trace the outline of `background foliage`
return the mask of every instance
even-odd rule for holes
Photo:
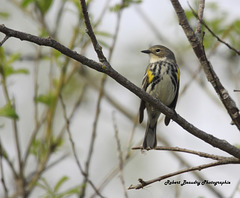
[[[189,167],[208,162],[208,160],[183,154],[168,152],[148,152],[143,153],[130,148],[141,144],[145,128],[136,123],[139,99],[107,77],[90,69],[50,48],[41,47],[11,38],[0,49],[0,68],[1,80],[0,101],[1,177],[0,196],[17,197],[24,185],[28,193],[24,197],[98,197],[98,191],[105,197],[156,197],[160,192],[163,196],[174,197],[239,197],[239,184],[239,165],[229,165],[206,170],[200,173],[194,172],[170,178],[176,180],[190,180],[230,181],[231,185],[214,185],[195,186],[164,185],[165,181],[151,185],[151,187],[136,191],[125,189],[140,178],[148,179],[172,172],[185,167]],[[181,71],[180,95],[176,111],[190,122],[220,139],[224,139],[234,145],[239,145],[239,132],[235,127],[230,125],[231,121],[213,89],[209,84],[186,39],[169,2],[165,1],[109,1],[89,0],[87,4],[91,21],[96,35],[113,67],[133,82],[140,86],[148,59],[139,52],[154,44],[164,44],[175,52]],[[44,37],[51,37],[81,54],[97,60],[85,27],[79,0],[60,1],[52,0],[47,1],[37,0],[0,0],[0,23],[18,30]],[[219,42],[203,27],[204,34],[203,41],[206,52],[220,78],[235,101],[239,104],[239,93],[232,91],[240,88],[239,77],[240,73],[238,56]],[[230,1],[228,6],[222,2],[207,1],[203,18],[213,32],[236,48],[240,45],[240,28],[239,13],[236,1]],[[166,128],[160,119],[158,129],[158,145],[177,146],[222,155],[224,154],[187,133],[173,122]],[[183,1],[190,24],[195,28],[198,21]],[[194,9],[198,9],[198,1],[191,3]],[[5,37],[0,33],[1,40]]]

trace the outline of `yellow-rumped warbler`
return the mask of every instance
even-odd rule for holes
[[[142,89],[152,96],[160,100],[164,104],[170,108],[175,109],[176,104],[178,97],[179,87],[180,71],[176,62],[176,60],[173,52],[167,48],[161,45],[156,45],[151,47],[147,50],[144,50],[141,52],[149,54],[150,58],[150,62],[146,70],[142,83]],[[142,100],[141,101],[139,111],[139,122],[142,123],[144,116],[144,110],[146,106],[148,117],[147,126],[146,130],[143,143],[143,149],[151,149],[156,147],[157,143],[156,136],[156,132],[157,122],[161,112],[157,110],[148,103]],[[171,120],[166,116],[165,119],[165,125],[167,126]]]

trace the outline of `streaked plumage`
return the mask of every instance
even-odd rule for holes
[[[175,57],[172,51],[165,47],[160,45],[156,45],[146,50],[141,51],[150,55],[150,63],[147,68],[142,82],[142,89],[154,97],[160,100],[164,104],[170,108],[175,109],[176,104],[178,96],[179,86],[180,71],[178,67],[176,62]],[[151,149],[156,147],[157,143],[156,137],[156,133],[157,121],[159,117],[161,112],[160,112],[155,109],[149,104],[142,100],[141,101],[139,111],[139,122],[142,123],[144,116],[144,109],[147,108],[148,117],[147,126],[143,143],[143,149]],[[165,120],[165,125],[169,125],[170,120],[166,115]]]

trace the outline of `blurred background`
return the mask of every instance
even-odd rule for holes
[[[131,150],[131,146],[141,146],[145,130],[145,124],[139,125],[137,119],[140,99],[110,78],[68,58],[49,47],[42,47],[10,37],[1,48],[0,62],[5,72],[1,77],[0,92],[0,108],[8,111],[0,120],[0,134],[2,149],[6,155],[1,158],[1,174],[5,181],[9,197],[16,197],[17,182],[12,169],[19,170],[14,123],[16,123],[19,143],[24,166],[24,174],[29,184],[42,164],[44,167],[28,197],[79,197],[98,197],[90,184],[86,182],[76,163],[68,133],[71,133],[78,159],[84,171],[88,173],[90,179],[104,197],[124,197],[124,189],[129,197],[180,197],[238,197],[240,193],[238,189],[240,180],[238,165],[229,165],[210,168],[200,172],[188,173],[169,178],[171,180],[208,181],[229,181],[229,184],[215,186],[211,185],[164,185],[165,180],[151,185],[139,190],[126,190],[131,184],[138,184],[138,178],[149,180],[178,170],[211,162],[212,161],[188,154],[165,151],[149,151]],[[188,121],[206,132],[237,146],[240,141],[239,131],[231,124],[231,119],[205,75],[182,29],[179,25],[177,17],[170,1],[166,0],[137,1],[125,1],[124,8],[121,8],[121,1],[111,0],[93,0],[87,2],[92,25],[105,54],[110,60],[112,67],[139,87],[148,62],[148,56],[139,52],[156,44],[165,45],[174,52],[181,71],[180,94],[176,109],[178,113]],[[98,61],[96,54],[86,33],[79,0],[50,0],[0,0],[0,23],[10,28],[46,38],[50,36],[66,46],[91,59]],[[240,77],[239,57],[225,46],[219,43],[205,28],[204,47],[214,69],[225,87],[239,107],[240,101],[240,93],[233,91],[240,88]],[[212,0],[205,3],[204,18],[211,29],[219,36],[238,49],[240,45],[240,23],[239,0],[222,1]],[[175,146],[224,156],[228,155],[193,136],[172,121],[167,128],[162,122],[164,116],[161,115],[158,127],[158,145]],[[188,2],[196,11],[198,7],[198,1],[180,1],[194,30],[198,23],[189,10]],[[119,169],[119,150],[117,146],[118,139],[122,150],[124,187],[121,182],[121,175]],[[6,107],[8,101],[5,88],[15,109],[11,114]],[[56,146],[51,151],[47,146],[48,139]],[[4,186],[0,184],[0,197],[4,197]],[[4,34],[0,33],[0,40],[4,39]],[[64,117],[68,117],[69,125]],[[119,138],[115,138],[117,130]],[[9,167],[10,161],[14,168]]]

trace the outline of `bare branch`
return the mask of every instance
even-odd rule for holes
[[[1,181],[4,191],[5,197],[8,197],[8,190],[5,180],[3,165],[4,148],[3,150],[2,146],[1,139],[0,140],[0,169],[1,177]]]
[[[9,36],[7,35],[6,34],[4,38],[0,43],[0,47],[8,40]]]
[[[100,106],[103,94],[103,89],[105,80],[104,76],[107,77],[104,75],[101,81],[101,86],[98,97],[96,109],[93,125],[93,127],[91,135],[91,139],[89,144],[89,148],[86,162],[85,163],[85,172],[86,174],[83,182],[81,183],[85,184],[88,179],[89,179],[88,177],[90,165],[92,158],[93,151],[96,137],[97,127],[99,117],[100,113]],[[85,195],[85,193],[87,185],[84,185],[83,184],[83,188],[81,193],[80,198],[83,198]]]
[[[19,173],[17,173],[17,175],[16,179],[18,180],[17,189],[18,192],[21,198],[25,196],[25,190],[24,186],[25,180],[23,172],[24,167],[23,166],[21,152],[19,135],[16,118],[11,121],[12,123],[15,143],[17,156]],[[14,97],[12,103],[9,94],[8,87],[7,89],[6,79],[4,73],[2,69],[0,69],[0,74],[2,77],[2,84],[4,92],[5,97],[8,104],[10,104],[13,109],[15,109],[15,105],[16,107]],[[9,38],[9,35],[5,35],[8,36]],[[1,64],[0,66],[1,68]]]
[[[64,118],[66,122],[67,125],[66,126],[67,131],[69,136],[70,144],[71,142],[72,149],[74,156],[75,159],[78,167],[81,173],[86,179],[87,183],[88,181],[89,183],[93,188],[98,195],[102,198],[104,197],[99,193],[99,192],[91,180],[89,180],[87,173],[85,173],[83,169],[77,156],[77,152],[76,151],[75,146],[70,130],[70,125],[69,127],[70,121],[67,117],[66,108],[66,107],[63,100],[62,95],[60,95],[60,100],[63,108]]]
[[[219,161],[207,164],[205,164],[198,166],[185,169],[168,174],[161,176],[157,178],[146,181],[140,178],[139,181],[140,184],[134,185],[130,185],[128,189],[140,189],[145,187],[153,183],[161,181],[164,179],[181,174],[188,172],[194,171],[197,170],[199,171],[204,169],[216,166],[230,164],[240,164],[240,160],[236,158],[229,158],[227,159],[219,160]]]
[[[196,31],[195,31],[197,36],[199,39],[200,40],[202,29],[201,31],[202,27],[201,20],[203,19],[203,15],[205,4],[205,0],[200,0],[199,3],[198,13],[198,17],[199,21],[198,20]]]
[[[135,10],[136,10],[138,14],[145,23],[151,30],[159,40],[166,42],[170,41],[168,39],[164,37],[165,36],[161,34],[158,27],[155,26],[153,22],[141,8],[140,6],[135,6]]]
[[[87,6],[85,0],[80,0],[82,11],[87,32],[91,40],[95,50],[101,63],[103,63],[105,66],[110,67],[110,65],[107,60],[102,51],[102,48],[98,42],[92,28],[90,20],[88,15]]]
[[[204,26],[212,35],[214,37],[221,43],[222,43],[228,47],[230,49],[239,55],[240,55],[240,51],[236,49],[228,43],[224,41],[211,30],[211,29],[206,23],[203,19],[204,18],[199,17],[192,7],[189,5],[190,8],[193,14],[197,19],[198,17],[199,22],[203,25],[204,25]]]
[[[161,150],[174,151],[187,153],[197,155],[201,157],[208,158],[215,160],[220,160],[228,158],[228,157],[221,156],[217,155],[210,154],[198,151],[191,150],[183,148],[176,147],[162,146],[158,146],[154,149],[151,150]],[[142,149],[141,150],[144,148],[141,146],[137,146],[139,147],[134,147],[131,149],[136,150]]]
[[[114,114],[114,111],[112,114],[113,123],[115,132],[115,138],[117,143],[117,147],[119,160],[119,166],[120,174],[120,178],[124,192],[124,194],[125,198],[128,198],[128,195],[125,188],[125,183],[123,175],[123,158],[122,153],[121,146],[118,134],[118,130]]]
[[[85,176],[87,174],[85,174],[81,165],[78,159],[76,151],[75,146],[70,130],[70,125],[69,127],[70,121],[67,117],[66,108],[66,107],[63,100],[62,95],[60,95],[60,101],[63,109],[63,113],[66,124],[66,129],[68,134],[72,149],[74,156],[75,159],[78,167],[81,173]]]
[[[183,165],[183,167],[189,168],[192,167],[191,163],[190,163],[185,159],[182,157],[180,156],[183,156],[178,154],[180,153],[176,152],[170,152],[174,157],[175,158]],[[220,191],[215,188],[215,187],[211,185],[207,185],[206,188],[207,188],[216,196],[220,198],[224,198],[224,197]],[[192,171],[194,172],[190,172],[199,180],[202,181],[206,179],[206,175],[203,175],[202,172],[198,171]],[[165,145],[169,147],[170,145],[170,144],[166,139],[158,137],[160,136],[158,135],[157,137],[160,142]]]
[[[178,0],[171,0],[173,6],[178,17],[179,21],[179,23],[182,27],[195,53],[199,60],[199,61],[204,69],[204,71],[208,80],[212,85],[216,92],[219,96],[227,111],[237,128],[240,130],[240,117],[239,110],[236,105],[234,100],[232,99],[227,91],[220,81],[211,64],[208,60],[205,53],[204,48],[191,27],[187,19],[184,11],[181,5]]]
[[[5,159],[5,160],[10,168],[14,177],[15,178],[17,178],[18,177],[17,172],[15,169],[14,165],[13,164],[10,160],[5,149],[4,148],[1,141],[0,142],[0,154],[1,160],[4,159]]]
[[[107,74],[120,84],[145,101],[148,102],[157,109],[180,125],[180,126],[193,135],[208,143],[213,146],[222,150],[240,159],[240,150],[226,141],[227,140],[222,140],[215,137],[199,129],[193,125],[188,122],[178,114],[169,108],[164,105],[158,100],[154,98],[135,85],[111,67],[106,67],[103,65],[85,57],[73,51],[54,40],[50,38],[43,38],[35,36],[21,32],[13,30],[4,26],[5,25],[0,25],[0,31],[11,36],[34,43],[51,47],[57,50],[67,56],[91,68],[103,73]],[[226,98],[227,101],[230,98]]]

